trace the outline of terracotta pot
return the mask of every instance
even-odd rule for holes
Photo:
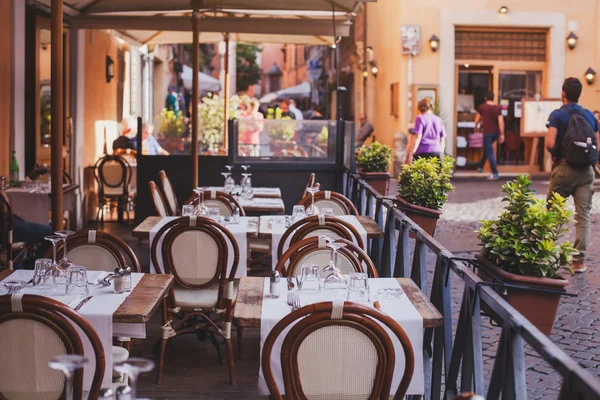
[[[158,139],[159,145],[169,152],[170,153],[174,153],[178,151],[183,151],[184,147],[184,140],[183,138],[173,137],[164,137],[166,138]]]
[[[416,205],[410,203],[400,196],[396,196],[401,211],[402,211],[412,220],[433,238],[438,219],[442,212],[440,211]],[[417,236],[411,233],[409,237],[414,238]]]
[[[495,290],[504,297],[507,301],[510,304],[546,335],[550,334],[556,317],[561,295],[560,293],[547,293],[507,288],[506,291],[500,287]],[[478,275],[483,281],[490,282],[495,278],[501,282],[541,289],[547,289],[566,293],[565,288],[569,285],[569,281],[561,277],[557,279],[526,276],[519,275],[507,272],[500,268],[493,262],[479,254],[475,256],[479,263]],[[486,307],[482,307],[482,310],[494,317],[493,311]],[[496,315],[496,322],[501,323]]]
[[[389,172],[364,172],[360,171],[359,174],[367,183],[381,195],[384,196],[387,194],[388,189],[390,180],[390,176]]]

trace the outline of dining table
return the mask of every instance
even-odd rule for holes
[[[134,228],[132,232],[132,236],[141,239],[150,239],[150,233],[161,221],[165,217],[155,216],[149,216],[144,221]],[[249,220],[247,228],[247,238],[254,238],[258,237],[259,233],[259,217],[247,217],[248,221]]]
[[[44,225],[48,225],[50,220],[49,215],[51,207],[51,200],[50,185],[44,184],[39,187],[14,187],[8,188],[5,192],[10,202],[14,214],[22,218],[28,222]],[[79,186],[74,184],[63,184],[63,202],[65,211],[76,212],[76,194]]]
[[[355,217],[362,226],[366,232],[367,239],[375,239],[384,237],[384,232],[379,226],[371,217],[367,216],[357,216]],[[258,237],[262,239],[271,239],[273,232],[273,225],[270,216],[261,216],[259,226]]]
[[[253,196],[257,198],[281,198],[282,196],[280,188],[276,187],[252,187],[253,191]],[[206,191],[210,191],[214,190],[216,191],[227,192],[223,186],[205,186],[198,188]],[[240,194],[241,190],[238,186],[236,191],[234,191],[234,195]]]

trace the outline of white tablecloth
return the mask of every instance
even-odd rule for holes
[[[223,226],[230,231],[234,237],[239,247],[239,262],[235,278],[239,278],[247,276],[247,236],[249,217],[240,217],[240,224],[227,224]],[[151,229],[149,238],[150,248],[158,231],[166,224],[171,221],[181,217],[164,217]],[[162,271],[164,271],[162,252],[162,242],[164,238],[164,234],[159,240],[157,248],[157,258]],[[231,269],[233,262],[233,246],[228,241],[228,249],[229,253],[228,262],[228,274]],[[150,258],[150,273],[156,273],[156,270]]]
[[[78,311],[91,325],[95,330],[100,338],[104,349],[106,365],[102,387],[110,387],[112,379],[112,346],[114,333],[113,328],[113,314],[131,293],[115,294],[112,286],[106,287],[97,284],[89,286],[89,295],[93,297]],[[48,294],[48,286],[34,287],[29,284],[21,293],[26,294],[38,295],[51,298],[72,307],[76,306],[87,296],[81,295],[60,295]],[[84,383],[86,390],[91,387],[95,365],[91,343],[81,334],[84,347],[84,351],[90,362],[85,368],[84,377]],[[17,270],[4,280],[11,281],[16,280],[29,281],[33,276],[33,270]],[[98,278],[105,276],[107,272],[101,271],[88,271],[88,282],[96,282]],[[132,291],[139,282],[144,274],[132,273]],[[137,324],[122,324],[126,326],[131,326]]]
[[[47,185],[39,190],[35,189],[15,188],[9,188],[6,192],[12,207],[14,214],[29,222],[45,225],[49,225],[49,211],[51,207],[50,189]],[[64,195],[64,209],[73,212],[75,211],[73,197],[74,191],[67,191]]]
[[[255,196],[264,197],[281,198],[281,192],[280,188],[272,187],[252,187]],[[213,186],[211,187],[201,187],[202,190],[207,191],[212,191],[212,190],[225,192],[224,187],[217,187]],[[236,186],[238,193],[241,188]]]
[[[285,223],[285,216],[269,216],[260,218],[268,218],[272,219],[271,239],[272,241],[271,247],[272,255],[272,268],[275,269],[278,261],[277,250],[282,237],[287,229]],[[358,219],[354,216],[335,216],[338,218],[350,224],[356,228],[363,242],[363,250],[366,250],[365,246],[367,245],[367,233],[366,231]],[[284,253],[289,247],[289,241],[292,235],[289,235],[283,250]]]
[[[424,395],[423,347],[423,319],[405,294],[398,299],[378,299],[376,295],[377,290],[383,288],[396,288],[400,287],[396,279],[392,278],[380,278],[378,279],[369,279],[370,293],[370,305],[375,300],[379,301],[382,311],[388,315],[402,327],[408,336],[412,345],[415,361],[413,377],[406,394]],[[261,359],[259,373],[259,391],[261,395],[269,395],[262,368],[262,356],[263,346],[269,333],[278,322],[292,311],[287,303],[287,281],[281,280],[280,295],[279,299],[274,299],[263,297],[260,331],[260,349]],[[273,373],[280,391],[284,394],[284,386],[280,363],[281,357],[280,353],[284,338],[293,325],[292,325],[279,336],[274,345],[271,357],[271,362]],[[386,326],[386,331],[392,338],[396,355],[396,365],[392,382],[391,394],[395,394],[403,374],[405,363],[405,358],[399,341]],[[307,294],[300,291],[299,294],[302,306],[323,301],[332,301],[327,296],[327,292],[322,291],[317,294]],[[265,278],[264,295],[269,293],[269,279]]]
[[[261,208],[268,209],[276,207],[284,211],[285,207],[283,200],[280,198],[271,198],[255,197],[251,200],[247,200],[240,197],[238,201],[241,207],[245,209],[248,208]]]

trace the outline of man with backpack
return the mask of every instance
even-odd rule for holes
[[[573,196],[576,210],[576,238],[574,246],[580,253],[574,257],[572,268],[575,273],[582,273],[587,269],[584,263],[588,242],[590,218],[593,191],[592,186],[594,178],[594,167],[598,162],[598,144],[600,140],[598,122],[592,113],[578,104],[582,89],[582,83],[576,78],[567,78],[563,84],[561,97],[564,105],[560,108],[552,112],[547,123],[548,132],[545,141],[546,147],[553,157],[553,163],[548,194],[549,199],[554,191],[564,197]]]

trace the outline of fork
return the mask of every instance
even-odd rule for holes
[[[297,293],[292,293],[293,297],[293,311],[297,310],[302,307],[301,306],[301,305],[299,297]]]
[[[294,293],[292,292],[288,292],[287,297],[287,304],[292,308],[292,312],[294,309]]]

